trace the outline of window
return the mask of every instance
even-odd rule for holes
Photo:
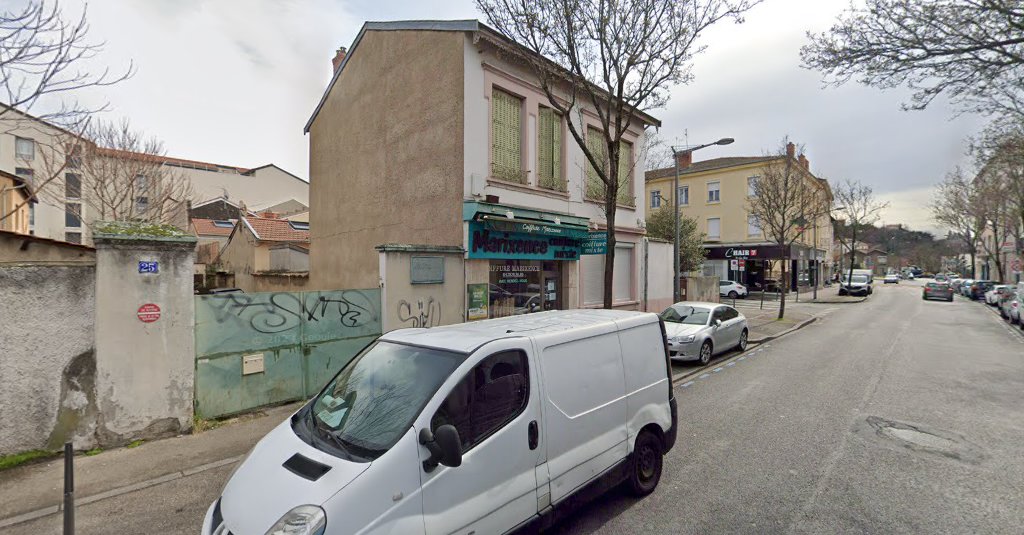
[[[707,218],[707,238],[712,239],[720,239],[721,235],[720,222],[720,218]]]
[[[523,411],[527,403],[529,388],[527,357],[522,351],[513,350],[500,352],[485,358],[468,373],[451,391],[431,419],[431,428],[434,432],[442,425],[452,425],[457,429],[465,453],[511,421]]]
[[[720,202],[720,182],[717,181],[713,182],[709,182],[707,186],[708,190],[707,203],[713,203]]]
[[[747,194],[750,198],[756,196],[756,186],[757,180],[761,177],[757,176],[752,176],[747,178]]]
[[[632,191],[633,151],[633,145],[627,142],[620,141],[619,150],[618,180],[619,186],[617,200],[619,204],[630,206],[634,206],[634,197]]]
[[[624,205],[633,206],[636,201],[632,191],[633,153],[632,144],[620,140],[618,174],[618,191],[617,202]],[[596,160],[607,168],[608,157],[604,138],[601,131],[593,127],[588,127],[586,142],[588,148]],[[605,196],[605,186],[596,169],[588,163],[585,197],[592,200],[603,200]]]
[[[680,205],[688,205],[689,203],[688,186],[679,186],[677,192],[677,198]]]
[[[710,324],[714,324],[716,321],[720,320],[724,322],[725,318],[724,319],[725,314],[724,307],[718,307],[713,311]]]
[[[81,165],[81,147],[76,145],[72,147],[68,151],[66,158],[66,167],[70,169],[78,169]]]
[[[499,90],[495,88],[492,92],[492,176],[497,179],[520,183],[525,183],[525,174],[522,169],[522,133],[521,122],[522,100],[512,95]]]
[[[755,215],[751,215],[747,217],[748,228],[747,232],[748,236],[760,236],[762,232],[759,223],[758,219]]]
[[[652,190],[650,198],[650,204],[651,208],[659,208],[661,204],[660,190]]]
[[[81,244],[81,240],[82,236],[81,232],[65,232],[65,241],[71,243]]]
[[[561,122],[561,115],[552,109],[545,107],[539,107],[538,141],[538,185],[543,188],[566,192],[566,182],[562,174],[561,155],[562,151],[561,138],[562,131]]]
[[[25,178],[30,178],[30,179],[34,177],[34,170],[30,168],[17,167],[15,170],[15,174],[20,177]]]
[[[29,226],[34,228],[35,222],[35,203],[30,201],[29,206]]]
[[[65,203],[65,227],[76,228],[81,227],[81,203]]]
[[[740,315],[737,310],[731,307],[722,307],[723,313],[723,321],[728,321],[736,318]]]
[[[34,141],[31,139],[16,137],[16,157],[25,160],[34,160],[34,152],[35,148]]]
[[[289,225],[293,230],[302,231],[309,231],[309,222],[289,221]]]
[[[147,196],[136,196],[135,216],[140,216],[144,214],[148,211],[149,207],[149,200]]]
[[[234,223],[229,220],[214,220],[212,224],[216,227],[225,228],[234,228]]]
[[[65,196],[69,199],[77,199],[81,198],[81,179],[80,175],[72,173],[67,173],[65,179]]]

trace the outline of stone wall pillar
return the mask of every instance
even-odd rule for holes
[[[107,446],[122,444],[129,441],[178,434],[192,427],[194,372],[195,368],[193,270],[195,237],[141,237],[99,234],[94,236],[96,251],[96,310],[95,317],[96,391],[99,412],[97,434],[100,443]]]

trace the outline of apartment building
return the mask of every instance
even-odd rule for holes
[[[219,199],[229,199],[236,205],[267,206],[293,199],[308,206],[309,183],[273,164],[248,168],[96,147],[72,132],[28,114],[0,105],[0,170],[24,179],[33,186],[38,202],[31,205],[29,233],[49,238],[77,243],[91,244],[90,224],[110,217],[111,200],[98,200],[88,168],[113,168],[113,164],[83,165],[85,157],[107,162],[131,162],[139,171],[128,195],[117,202],[127,206],[117,207],[120,213],[142,214],[157,209],[156,202],[172,204],[159,207],[167,215],[160,218],[186,230],[188,226],[188,209],[191,204],[200,204]],[[162,180],[182,181],[189,184],[187,198],[166,199],[156,189],[157,178],[145,176],[147,169],[156,169]]]
[[[354,42],[334,58],[335,74],[306,128],[310,136],[311,216],[311,286],[316,289],[381,288],[385,329],[410,325],[425,326],[550,309],[602,306],[604,255],[600,247],[584,247],[584,242],[611,231],[617,238],[613,292],[615,307],[636,308],[641,298],[639,274],[645,205],[633,169],[642,169],[645,128],[661,122],[644,114],[627,129],[622,150],[627,159],[616,221],[607,224],[584,154],[568,134],[567,119],[583,132],[600,133],[597,113],[586,107],[569,119],[556,113],[528,68],[514,58],[524,50],[476,20],[462,21],[401,21],[364,24]]]
[[[766,166],[789,158],[803,179],[803,187],[813,188],[831,205],[832,193],[826,180],[815,177],[811,172],[809,161],[804,154],[797,155],[795,144],[788,143],[786,156],[748,156],[718,158],[697,162],[692,162],[692,153],[678,153],[679,188],[674,192],[675,166],[646,172],[645,180],[645,202],[649,210],[672,207],[672,203],[678,201],[682,215],[696,219],[699,228],[705,235],[706,260],[703,267],[704,274],[741,282],[752,288],[766,287],[778,282],[785,251],[766,236],[755,216],[750,213],[750,200],[755,193],[755,184]],[[826,279],[832,275],[831,255],[833,230],[827,212],[809,218],[810,223],[789,250],[791,265],[787,271],[791,275],[790,288]]]

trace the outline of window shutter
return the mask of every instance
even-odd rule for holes
[[[525,182],[525,176],[521,167],[521,100],[509,94],[495,89],[492,94],[492,175],[496,178],[521,183]]]
[[[552,178],[556,189],[562,191],[567,189],[565,180],[561,175],[561,150],[562,145],[561,138],[561,115],[551,110],[552,120],[552,133],[551,154]]]
[[[618,192],[617,203],[630,206],[634,205],[634,197],[631,190],[631,183],[630,176],[632,169],[632,145],[626,142],[620,141],[619,151],[618,174],[619,191]]]
[[[606,165],[607,159],[605,147],[602,133],[595,128],[591,127],[587,129],[587,145],[592,154],[597,162],[602,165]],[[600,200],[604,201],[605,189],[604,184],[594,167],[590,165],[588,159],[587,170],[587,179],[585,196],[589,199]]]

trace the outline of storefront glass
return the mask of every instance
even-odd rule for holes
[[[491,260],[489,279],[489,317],[493,318],[532,313],[547,310],[561,309],[560,288],[561,264],[555,261],[519,260]]]

